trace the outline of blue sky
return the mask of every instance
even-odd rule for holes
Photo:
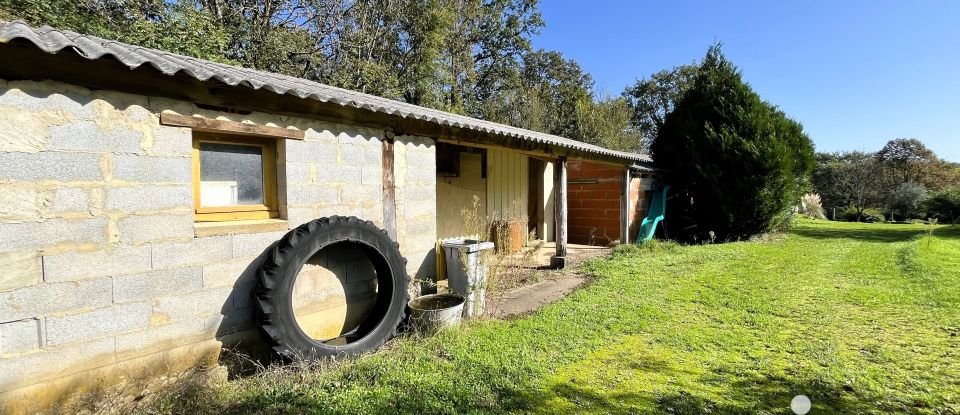
[[[878,150],[887,140],[899,137],[918,137],[943,158],[960,163],[960,1],[725,1],[591,1],[541,0],[541,11],[547,25],[534,41],[534,47],[557,50],[576,60],[593,75],[603,93],[619,94],[624,86],[661,69],[689,63],[702,57],[711,43],[722,41],[726,55],[741,69],[745,79],[766,100],[777,105],[803,125],[819,151],[852,150]]]

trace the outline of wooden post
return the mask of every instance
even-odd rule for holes
[[[567,182],[567,174],[566,157],[561,157],[556,162],[554,173],[554,188],[556,193],[555,202],[556,240],[556,250],[555,254],[551,259],[551,268],[564,268],[566,261],[568,232],[567,225],[568,197]]]
[[[630,168],[625,166],[623,176],[621,190],[620,219],[621,223],[620,238],[620,243],[627,244],[631,242],[629,232],[630,234],[630,215],[631,213],[630,198],[631,181]]]
[[[388,234],[394,241],[398,241],[397,236],[396,211],[395,183],[394,170],[394,134],[386,130],[382,143],[382,203],[384,227]]]

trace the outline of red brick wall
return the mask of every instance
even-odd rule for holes
[[[575,244],[606,245],[615,240],[620,240],[620,192],[623,174],[623,167],[615,166],[584,161],[569,161],[568,166],[568,242]],[[644,193],[640,191],[640,178],[632,178],[630,188],[630,229],[631,235],[630,240],[634,240],[640,222],[645,214],[645,206]]]

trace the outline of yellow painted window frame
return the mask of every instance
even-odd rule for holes
[[[243,220],[269,219],[279,217],[277,194],[278,185],[277,178],[277,139],[229,134],[193,131],[193,187],[195,218],[195,222],[217,222]],[[260,147],[262,152],[264,203],[259,204],[210,207],[201,207],[200,183],[201,179],[200,154],[200,143],[214,143]]]

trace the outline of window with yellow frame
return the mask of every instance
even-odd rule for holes
[[[193,173],[195,220],[200,222],[278,218],[276,164],[276,139],[193,131]]]

